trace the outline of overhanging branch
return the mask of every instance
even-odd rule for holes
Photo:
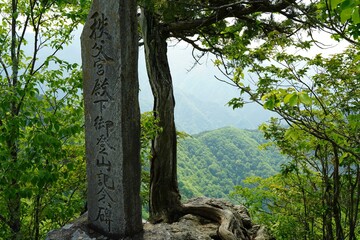
[[[267,0],[257,0],[255,1],[242,1],[233,3],[229,3],[229,1],[222,1],[223,5],[214,4],[217,1],[210,1],[208,8],[213,9],[213,13],[206,17],[195,19],[190,19],[168,23],[164,23],[164,28],[169,32],[186,34],[187,35],[193,35],[199,33],[200,28],[204,28],[229,17],[234,17],[240,19],[251,14],[259,12],[268,13],[272,13],[279,12],[287,8],[296,2],[294,0],[288,1],[283,1],[273,4]]]

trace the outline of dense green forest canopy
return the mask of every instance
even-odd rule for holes
[[[179,138],[178,157],[179,188],[183,197],[183,201],[195,197],[203,196],[215,198],[223,198],[236,203],[230,194],[234,189],[234,187],[240,185],[244,186],[243,181],[248,177],[269,177],[279,172],[282,165],[290,161],[274,147],[270,149],[262,149],[268,142],[260,131],[254,130],[244,130],[232,127],[226,127],[219,129],[205,132],[191,136],[187,136]],[[149,167],[147,162],[150,152],[145,143],[157,133],[149,130],[143,138],[142,158],[144,162],[142,196],[145,213],[144,216],[148,216],[148,209],[147,202],[149,191],[149,177],[148,173]],[[143,130],[147,128],[153,121],[149,112],[142,115],[142,122]]]
[[[282,155],[274,148],[263,150],[259,150],[266,142],[261,132],[254,130],[243,130],[231,127],[227,127],[221,129],[205,132],[180,140],[178,149],[179,181],[180,191],[185,198],[189,198],[197,196],[203,196],[229,199],[229,193],[238,185],[242,185],[245,178],[252,176],[269,177],[279,172],[281,165],[287,162],[286,157]]]

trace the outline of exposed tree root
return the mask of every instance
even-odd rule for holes
[[[183,205],[183,213],[197,215],[211,220],[216,222],[220,224],[218,231],[218,236],[223,240],[251,240],[247,230],[242,222],[240,214],[229,210],[225,204],[220,201],[212,199],[204,198],[198,198],[193,201],[189,203]]]

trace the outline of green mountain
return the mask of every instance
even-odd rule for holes
[[[257,129],[260,124],[268,120],[273,115],[270,111],[266,111],[261,107],[255,104],[245,105],[243,108],[234,110],[230,107],[226,105],[233,95],[229,94],[226,98],[224,95],[218,95],[218,97],[214,94],[207,97],[202,97],[189,93],[186,91],[176,89],[176,93],[175,97],[176,101],[175,114],[175,121],[178,129],[193,134],[216,129],[228,126],[232,126],[243,129]]]
[[[190,93],[188,91],[195,89],[194,85],[191,89],[177,89],[175,85],[175,98],[176,102],[175,111],[175,121],[178,130],[186,132],[190,134],[196,134],[205,131],[213,130],[227,126],[232,126],[243,129],[257,129],[259,125],[274,116],[273,112],[266,111],[260,106],[259,106],[254,103],[246,105],[243,108],[234,110],[230,107],[226,105],[231,98],[238,95],[229,93],[227,96],[218,94],[210,94],[207,96],[202,96],[200,93],[207,90],[199,90],[198,95]],[[150,88],[142,87],[140,93],[140,104],[142,112],[148,111],[152,111],[153,100]],[[204,84],[209,92],[211,92],[211,84]],[[216,89],[221,89],[221,85],[212,87]]]
[[[262,133],[256,130],[243,130],[232,127],[226,127],[219,129],[202,133],[180,140],[178,147],[178,168],[179,186],[182,196],[189,198],[197,196],[203,196],[219,198],[227,198],[234,186],[242,184],[242,180],[250,176],[258,176],[267,177],[276,173],[280,170],[280,165],[288,160],[275,149],[263,150],[258,148],[267,141],[263,138]]]

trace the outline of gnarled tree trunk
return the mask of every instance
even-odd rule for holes
[[[145,51],[147,71],[154,98],[154,114],[159,120],[159,126],[163,129],[155,139],[152,145],[152,153],[150,177],[150,221],[155,222],[172,222],[177,220],[181,211],[180,192],[179,194],[177,179],[176,132],[174,118],[174,112],[175,102],[173,94],[173,89],[172,80],[167,57],[167,33],[163,31],[151,12],[143,9],[141,25]]]
[[[191,203],[185,204],[183,210],[184,214],[192,214],[200,216],[214,221],[220,224],[218,230],[218,236],[223,240],[250,240],[250,236],[248,235],[247,231],[244,226],[240,216],[238,216],[221,204],[220,205],[221,201],[214,201],[210,199],[204,198],[199,198]]]
[[[179,192],[177,178],[177,146],[176,131],[174,119],[174,110],[175,104],[172,81],[167,55],[167,42],[168,34],[157,21],[152,12],[142,9],[141,20],[142,37],[144,41],[145,55],[147,70],[148,75],[154,98],[154,111],[155,117],[159,118],[159,125],[162,129],[161,133],[154,140],[152,146],[152,154],[150,176],[150,222],[154,223],[165,222],[171,223],[178,220],[182,216],[186,214],[195,214],[212,220],[220,224],[218,232],[219,237],[223,240],[250,239],[242,233],[242,227],[240,223],[231,211],[222,208],[218,206],[212,206],[206,203],[190,204],[183,206],[180,201],[181,196]]]

